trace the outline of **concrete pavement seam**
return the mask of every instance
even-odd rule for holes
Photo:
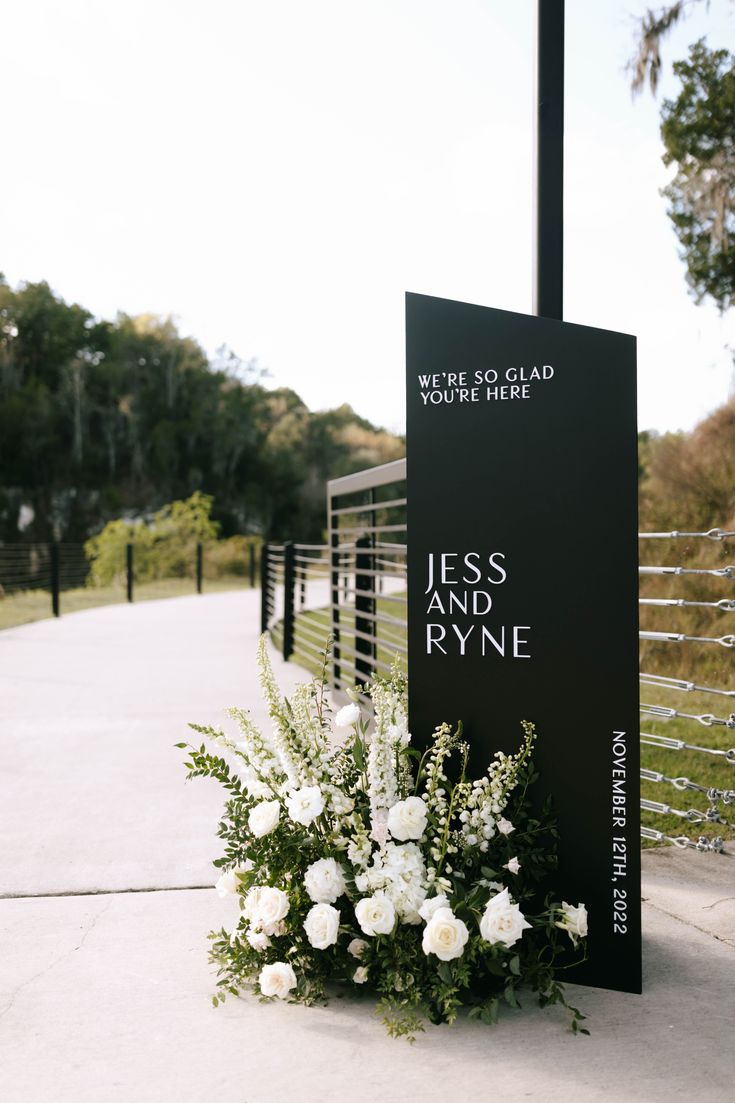
[[[658,905],[653,903],[649,898],[644,898],[642,902],[658,912],[682,923],[710,937],[731,948],[735,948],[735,939],[731,938],[724,938],[674,913],[673,913]]]
[[[120,895],[136,893],[146,893],[209,890],[213,889],[213,884],[184,885],[162,886],[134,887],[115,889],[95,889],[75,890],[41,893],[0,893],[0,900],[16,900],[83,897],[102,895]]]

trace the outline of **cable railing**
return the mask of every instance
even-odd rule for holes
[[[82,543],[61,542],[0,544],[0,599],[21,598],[23,594],[47,591],[49,598],[48,612],[55,617],[61,616],[64,593],[86,590],[86,596],[91,599],[95,593],[109,590],[110,586],[97,587],[92,576],[92,564]],[[111,587],[119,591],[117,599],[133,603],[136,591],[136,545],[129,542],[120,549],[115,582]],[[197,594],[203,592],[206,546],[200,542],[193,546],[187,577],[192,577]],[[257,551],[253,543],[248,545],[246,561],[242,565],[241,575],[249,576],[251,588],[257,584]],[[152,580],[143,573],[147,582]]]
[[[407,549],[405,459],[329,481],[327,485],[327,543],[269,545],[263,587],[263,630],[271,630],[286,658],[292,657],[313,669],[322,661],[326,638],[332,635],[331,683],[337,697],[374,674],[387,672],[395,658],[405,664],[407,653],[406,566]],[[650,696],[689,693],[735,699],[735,689],[726,684],[731,668],[717,664],[717,657],[735,648],[735,634],[710,630],[715,620],[735,611],[735,597],[689,591],[693,587],[720,586],[735,578],[735,566],[690,561],[694,549],[719,546],[723,558],[734,532],[717,526],[704,531],[639,532],[644,547],[664,549],[656,565],[642,564],[639,568],[642,590],[639,603],[646,616],[687,615],[687,632],[666,624],[665,630],[646,626],[638,633],[645,656],[653,646],[657,665],[670,668],[673,655],[687,666],[686,677],[641,671],[640,684],[650,689],[640,707],[642,716],[663,724],[696,725],[716,733],[735,728],[735,712],[682,709],[650,700]],[[724,779],[708,784],[675,775],[658,760],[680,751],[722,771],[735,764],[735,747],[716,742],[708,746],[695,738],[643,732],[640,743],[655,757],[640,770],[643,782],[671,786],[708,799],[707,809],[678,809],[667,802],[643,798],[641,808],[647,816],[679,817],[690,823],[731,826],[720,810],[735,798]],[[687,839],[644,825],[642,837],[706,852],[726,849],[721,837]],[[660,594],[666,578],[680,579],[684,594]],[[721,685],[711,676],[713,669],[724,672]],[[696,679],[695,668],[706,676]],[[699,630],[690,629],[693,617]]]

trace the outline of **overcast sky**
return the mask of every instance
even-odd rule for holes
[[[107,318],[118,312],[170,314],[211,353],[221,342],[270,369],[272,384],[291,386],[315,409],[347,402],[373,421],[402,431],[404,415],[404,292],[409,290],[519,311],[531,310],[533,0],[124,0],[5,0],[0,66],[4,159],[0,188],[0,267],[10,282],[47,279],[57,292]],[[733,321],[691,301],[659,189],[667,180],[658,133],[658,106],[648,94],[632,103],[624,66],[633,46],[633,17],[645,6],[638,0],[567,0],[565,319],[632,333],[639,337],[640,427],[687,428],[731,393]],[[665,45],[666,69],[698,35],[735,50],[735,4],[717,0],[682,26]]]

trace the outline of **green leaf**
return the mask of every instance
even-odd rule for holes
[[[437,968],[437,972],[440,978],[445,984],[449,986],[453,985],[454,981],[451,968],[448,962],[440,962]]]

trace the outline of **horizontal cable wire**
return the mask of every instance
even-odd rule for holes
[[[681,849],[691,848],[703,852],[709,852],[724,853],[724,840],[719,836],[709,839],[705,836],[700,836],[697,841],[692,840],[685,836],[674,837],[643,825],[639,828],[641,837],[658,842],[667,842]]]
[[[735,635],[731,634],[724,635],[721,637],[702,637],[692,636],[680,633],[670,632],[663,632],[641,631],[639,634],[639,639],[666,642],[696,642],[717,644],[729,649],[735,647]]]
[[[684,692],[700,692],[735,698],[735,690],[725,690],[717,688],[703,686],[689,681],[667,677],[662,675],[650,674],[642,672],[639,677],[642,684]]]
[[[639,532],[639,539],[664,539],[687,538],[706,538],[715,541],[720,541],[727,538],[735,537],[735,531],[724,531],[718,528],[713,528],[707,531],[693,532],[685,532],[676,530],[669,532]]]
[[[639,604],[649,606],[674,607],[699,607],[716,608],[723,612],[730,611],[735,611],[735,599],[722,599],[718,601],[699,601],[680,599],[665,599],[639,598]]]
[[[707,727],[716,726],[723,726],[730,729],[735,728],[735,712],[727,718],[720,718],[710,714],[689,714],[681,712],[675,709],[651,704],[640,703],[640,712],[664,718],[678,718],[694,720]]]
[[[671,575],[683,575],[687,574],[704,575],[731,579],[735,578],[735,566],[728,566],[720,568],[705,569],[701,568],[689,568],[677,566],[639,566],[639,574]]]
[[[724,758],[730,765],[735,765],[735,747],[726,750],[692,745],[680,740],[651,733],[640,733],[640,743],[671,750],[690,750]]]

